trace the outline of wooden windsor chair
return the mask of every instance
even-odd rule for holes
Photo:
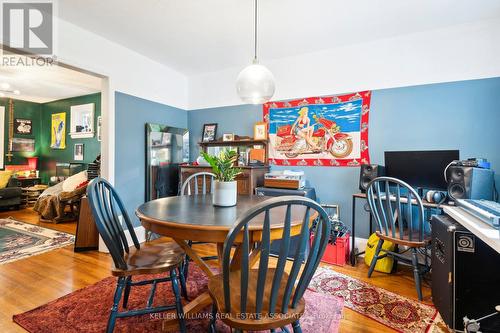
[[[418,260],[419,248],[425,251],[431,240],[429,235],[425,234],[425,219],[423,203],[417,192],[408,184],[398,179],[389,177],[378,177],[371,181],[367,187],[367,199],[370,209],[372,215],[377,224],[377,229],[376,233],[379,239],[368,273],[368,277],[372,276],[377,260],[390,256],[399,261],[403,261],[412,265],[414,274],[415,284],[419,300],[422,300],[421,276],[430,270],[427,265],[422,268]],[[382,250],[382,246],[385,239],[399,246],[406,246],[412,254],[410,259],[398,252]],[[412,208],[416,206],[416,215]],[[426,261],[427,263],[427,255],[425,254]],[[385,252],[380,255],[381,251]]]
[[[139,243],[132,224],[121,200],[111,184],[102,178],[94,178],[87,187],[88,199],[97,228],[113,259],[114,265],[111,272],[113,276],[117,276],[117,285],[106,331],[113,332],[117,317],[121,318],[153,313],[175,310],[177,315],[181,332],[187,331],[183,317],[183,310],[179,290],[180,282],[182,295],[187,298],[187,293],[182,265],[183,265],[185,253],[178,245],[172,242],[157,244],[149,244],[142,247]],[[131,287],[152,284],[151,291],[145,308],[119,312],[118,307],[123,295],[123,309],[127,308]],[[157,284],[170,281],[175,298],[175,304],[152,307]],[[157,274],[159,273],[169,273],[167,276],[148,280],[132,281],[132,276],[147,274]],[[134,249],[130,249],[125,233],[119,218],[120,214],[133,242]]]
[[[217,313],[221,314],[220,318],[224,323],[240,332],[244,330],[271,330],[271,332],[278,328],[288,332],[287,325],[291,324],[295,333],[301,332],[300,320],[305,308],[304,293],[311,280],[329,241],[331,225],[327,214],[321,206],[312,200],[298,196],[283,196],[269,199],[251,209],[236,221],[224,244],[222,263],[222,272],[209,279],[209,292],[214,302],[210,332],[216,332],[215,321]],[[269,265],[271,219],[277,219],[271,215],[274,207],[287,207],[278,219],[283,222],[283,235],[276,267]],[[295,252],[291,269],[288,274],[285,269],[290,246],[290,232],[292,221],[291,213],[294,206],[303,206],[304,215],[300,217],[301,223],[299,246]],[[249,237],[249,224],[258,216],[264,215],[262,235],[259,241],[260,257],[258,268],[249,267],[250,258],[249,252],[252,248]],[[309,254],[305,256],[304,251],[310,235],[311,217],[317,216],[315,235]],[[231,259],[231,247],[237,243],[240,248],[241,257]],[[240,265],[235,268],[234,259],[239,260]]]

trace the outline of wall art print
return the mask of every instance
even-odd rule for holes
[[[51,123],[51,143],[50,147],[54,149],[66,149],[66,112],[59,113],[52,114]]]
[[[15,134],[32,134],[32,121],[31,119],[27,119],[15,118],[14,121],[14,130]]]
[[[35,139],[29,138],[13,138],[12,141],[12,145],[11,150],[14,152],[34,152],[35,150]]]
[[[280,102],[268,102],[263,105],[263,111],[264,121],[268,122],[269,138],[269,162],[273,165],[296,166],[356,166],[369,163],[368,138],[368,125],[370,105],[371,91],[365,91],[343,95],[307,98]]]

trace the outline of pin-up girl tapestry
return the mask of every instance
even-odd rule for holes
[[[269,146],[269,163],[274,165],[301,166],[356,166],[369,163],[368,140],[368,125],[371,91],[364,91],[356,93],[338,96],[317,97],[281,102],[270,102],[263,105],[264,120],[268,123],[270,145]]]

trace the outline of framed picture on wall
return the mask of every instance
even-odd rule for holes
[[[267,132],[267,123],[265,122],[258,122],[254,124],[254,140],[267,140],[268,137]]]
[[[215,141],[216,139],[217,127],[217,123],[213,123],[211,124],[204,124],[203,126],[202,141],[205,142]]]
[[[50,147],[54,149],[66,149],[66,112],[51,114],[51,143]]]
[[[31,119],[27,119],[15,118],[14,121],[14,133],[17,134],[32,134],[32,121]]]
[[[34,139],[24,138],[12,138],[12,151],[15,152],[34,152],[35,150],[35,141]]]
[[[77,161],[83,161],[84,159],[84,144],[80,143],[74,145],[74,160]]]
[[[89,103],[87,104],[77,105],[71,106],[70,125],[70,134],[72,138],[90,138],[94,136],[94,115],[95,103]]]

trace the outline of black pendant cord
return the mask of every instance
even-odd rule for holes
[[[254,62],[258,61],[257,60],[257,12],[258,14],[257,0],[254,0],[255,6],[255,14],[254,31]]]

